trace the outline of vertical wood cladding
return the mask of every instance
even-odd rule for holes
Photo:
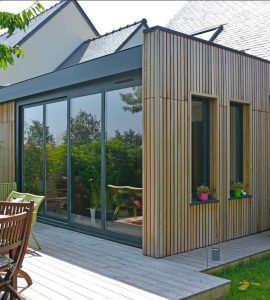
[[[269,115],[270,111],[269,104],[269,63],[265,61],[179,35],[158,28],[145,33],[144,42],[144,61],[143,76],[144,98],[144,231],[143,248],[144,254],[159,257],[170,255],[259,232],[270,228],[269,207],[269,182],[270,178],[269,157]],[[215,196],[219,202],[191,205],[191,95],[212,99],[216,104],[214,120],[216,133],[211,149],[215,155],[215,160],[210,167],[215,183]],[[230,200],[230,130],[229,117],[231,101],[244,103],[244,177],[252,198]]]
[[[0,104],[0,182],[4,182],[15,181],[15,106],[15,102],[11,101],[6,103]]]

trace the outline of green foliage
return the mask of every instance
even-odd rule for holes
[[[79,211],[86,212],[85,207],[100,207],[101,175],[101,136],[100,138],[101,127],[100,122],[93,115],[80,111],[71,121],[71,143],[70,147],[72,179],[71,177],[73,200],[81,194],[84,208]],[[142,187],[142,135],[133,130],[129,130],[122,133],[116,131],[113,137],[106,137],[106,176],[107,184],[122,185],[131,185],[137,187]],[[27,185],[25,189],[30,192],[34,192],[40,189],[43,179],[43,147],[42,124],[37,120],[32,120],[31,125],[25,125],[24,157],[25,181]],[[62,145],[56,145],[53,135],[50,132],[48,127],[46,127],[46,156],[47,186],[49,195],[57,193],[57,183],[63,177],[67,176],[66,173],[67,168],[66,163],[66,136]],[[110,188],[107,192],[107,208],[112,210],[115,206],[113,199],[114,195]],[[79,190],[76,184],[80,183]],[[77,196],[75,196],[75,189]]]
[[[96,116],[95,116],[90,113],[88,114],[87,112],[80,110],[76,117],[71,118],[70,123],[70,133],[71,143],[74,145],[82,145],[82,144],[91,142],[95,139],[100,137],[101,129],[101,122],[97,120]]]
[[[233,182],[232,185],[232,189],[241,189],[241,191],[244,187],[243,183],[241,182]]]
[[[197,188],[197,192],[200,193],[205,193],[210,194],[210,190],[208,186],[202,185],[198,187]]]
[[[73,182],[75,177],[81,177],[84,185],[88,191],[86,207],[89,207],[89,200],[91,207],[98,207],[99,205],[97,197],[100,193],[101,183],[101,142],[99,138],[98,138],[90,143],[85,143],[81,145],[71,145],[71,159],[72,179]]]
[[[7,12],[0,12],[0,29],[6,29],[8,36],[12,35],[16,29],[23,30],[25,31],[29,24],[31,20],[41,13],[45,11],[43,5],[38,1],[36,1],[33,6],[28,9],[18,14],[15,14]],[[14,55],[18,58],[24,56],[24,52],[19,45],[11,46],[3,44],[0,44],[0,69],[6,69],[8,65],[14,65]]]
[[[43,130],[42,123],[37,120],[32,120],[31,125],[25,123],[24,130],[24,138],[25,136],[24,145],[24,156],[25,174],[24,172],[25,180],[25,192],[31,192],[35,194],[39,194],[42,190],[43,172]],[[46,136],[45,140],[47,145],[55,145],[55,141],[53,136],[50,132],[48,126],[46,126]],[[57,156],[57,151],[54,155]]]
[[[26,144],[37,145],[42,145],[43,143],[43,127],[41,122],[37,120],[33,120],[31,125],[29,127],[26,123],[25,126],[25,135],[26,139],[25,142]],[[49,128],[50,127],[46,126],[46,144],[55,144],[55,141],[53,135],[50,133]]]
[[[122,100],[126,105],[127,106],[123,106],[123,110],[126,111],[128,111],[132,113],[136,113],[142,111],[142,86],[136,86],[131,88],[134,90],[134,93],[130,93],[120,94]]]
[[[227,300],[231,300],[235,299],[244,300],[250,299],[255,300],[268,300],[270,293],[270,256],[266,256],[261,258],[252,259],[248,262],[243,262],[233,267],[228,267],[221,270],[212,274],[213,275],[231,280],[231,287],[230,292],[226,296],[220,299]]]
[[[142,135],[134,132],[132,129],[123,133],[122,135],[118,132],[116,132],[115,137],[108,138],[106,142],[106,156],[107,178],[107,183],[117,185],[130,185],[138,187],[142,187],[142,168],[141,170],[142,162],[142,151],[141,147],[142,143]]]

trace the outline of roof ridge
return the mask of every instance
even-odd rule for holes
[[[61,0],[57,3],[56,3],[47,9],[45,10],[34,18],[33,19],[32,18],[30,22],[34,21],[35,19],[42,15],[46,12],[50,10],[58,5],[59,5],[63,2],[65,2],[65,0]],[[31,8],[33,6],[29,6],[29,7],[24,9],[18,13],[16,14],[21,14],[22,12]],[[5,35],[7,35],[7,32],[3,32],[5,33],[0,34],[0,38],[1,37]]]
[[[85,43],[87,42],[91,42],[98,39],[109,35],[127,28],[134,26],[138,24],[143,23],[147,24],[147,20],[144,18],[139,21],[137,21],[131,24],[129,24],[123,27],[119,27],[119,28],[110,32],[108,32],[102,35],[95,37],[91,39],[86,40]]]

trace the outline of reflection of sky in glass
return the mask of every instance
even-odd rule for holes
[[[106,93],[106,113],[107,117],[106,122],[107,134],[110,136],[114,136],[117,129],[123,134],[123,132],[132,129],[137,133],[142,133],[142,112],[132,113],[129,111],[124,111],[123,106],[127,105],[121,100],[121,94],[130,93],[134,93],[134,88],[126,88],[119,90],[111,91]],[[67,101],[57,101],[59,102],[51,103],[46,105],[46,125],[49,126],[49,131],[54,137],[56,144],[60,144],[63,143],[63,137],[66,132],[67,126]],[[75,117],[79,112],[81,110],[94,115],[99,121],[101,118],[101,94],[96,94],[73,98],[71,101],[71,117]],[[33,120],[39,120],[42,124],[43,116],[43,106],[41,105],[24,109],[24,120],[26,125],[30,126]]]
[[[54,135],[53,136],[56,144],[62,144],[63,142],[63,138],[66,133],[67,127],[67,101],[62,101],[53,103],[46,105],[46,124],[49,128],[49,133]]]
[[[119,90],[111,91],[106,93],[106,116],[107,114],[106,123],[106,129],[108,136],[114,136],[116,130],[119,130],[121,134],[125,131],[132,129],[137,133],[142,133],[142,112],[132,113],[129,111],[124,111],[123,106],[126,106],[126,103],[123,102],[120,94],[130,93],[134,93],[134,88],[126,88]]]
[[[101,120],[101,94],[96,94],[92,95],[89,95],[76,98],[72,98],[70,106],[71,112],[71,117],[76,117],[77,114],[81,111],[83,111],[89,114],[90,113],[94,116],[95,116],[97,120]]]
[[[38,106],[26,108],[24,110],[24,120],[25,128],[23,129],[27,129],[32,125],[33,121],[37,120],[38,121],[43,125],[43,109],[42,105],[40,106]],[[25,143],[27,140],[27,136],[25,136]]]

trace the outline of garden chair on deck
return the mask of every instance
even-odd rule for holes
[[[27,247],[31,228],[31,223],[34,204],[33,202],[27,203],[20,203],[0,202],[0,243],[1,263],[0,270],[1,274],[0,279],[0,292],[4,292],[1,299],[6,300],[10,294],[10,299],[16,298],[21,300],[23,299],[17,291],[17,276],[20,275],[25,278],[24,274],[31,279],[27,273],[21,270],[23,261]]]
[[[23,201],[34,201],[34,208],[32,220],[32,227],[33,227],[36,223],[38,210],[40,206],[44,200],[45,197],[43,196],[30,194],[28,193],[22,193],[14,191],[12,191],[7,198],[6,201],[10,202],[12,201],[16,201],[16,199],[20,199]],[[41,249],[41,247],[36,237],[33,232],[32,228],[31,227],[31,235],[36,245],[39,250]]]

